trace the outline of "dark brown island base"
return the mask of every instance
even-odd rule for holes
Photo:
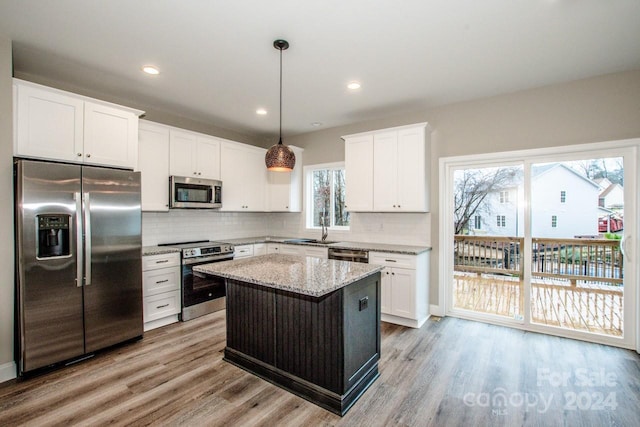
[[[277,255],[266,255],[258,257],[198,266],[193,269],[202,273],[216,275],[226,279],[227,337],[225,360],[337,414],[344,415],[371,384],[379,377],[378,364],[380,353],[380,266],[308,257]]]

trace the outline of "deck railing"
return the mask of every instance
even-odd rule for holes
[[[618,241],[605,239],[568,239],[532,238],[531,316],[533,321],[546,324],[621,336],[623,328],[623,258]],[[454,249],[454,271],[459,274],[455,289],[456,299],[462,308],[508,316],[522,315],[523,303],[523,238],[513,237],[456,235]]]

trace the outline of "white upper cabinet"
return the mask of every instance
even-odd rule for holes
[[[14,110],[16,128],[14,144],[14,155],[18,156],[129,168],[136,168],[138,149],[138,116],[144,112],[20,80],[14,78],[14,96],[18,97],[14,104]]]
[[[220,179],[220,140],[214,137],[184,130],[172,128],[170,134],[170,175],[211,179]]]
[[[392,212],[428,212],[430,149],[430,136],[427,132],[427,123],[418,124],[381,130],[342,137],[345,141],[345,160],[347,191],[347,209],[351,211]]]
[[[267,173],[264,158],[267,150],[249,145],[227,141],[222,141],[221,148],[221,179],[223,183],[222,198],[222,211],[266,211]]]
[[[141,120],[139,124],[139,137],[138,146],[139,150],[137,170],[141,172],[141,203],[143,211],[168,211],[169,207],[169,136],[170,132],[168,127],[148,121]]]
[[[424,125],[415,127],[405,128],[396,131],[376,133],[374,139],[374,211],[383,212],[428,212],[427,199],[428,190],[427,185],[428,168],[427,163],[428,156]]]
[[[268,210],[275,212],[301,212],[302,208],[302,183],[303,179],[302,172],[302,157],[303,149],[293,146],[288,146],[294,151],[296,158],[296,165],[292,172],[279,172],[267,171],[268,179]]]
[[[346,190],[346,208],[350,211],[373,211],[373,178],[374,174],[373,165],[373,135],[357,135],[344,137],[345,143],[345,168]]]

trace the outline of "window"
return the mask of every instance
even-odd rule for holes
[[[500,203],[508,203],[509,201],[509,192],[507,191],[500,191],[500,196],[499,194],[500,199]]]
[[[482,220],[481,222],[481,217],[480,215],[476,215],[474,218],[474,228],[478,230],[482,229],[481,228],[481,226]]]
[[[566,201],[566,191],[562,190],[564,191],[560,191],[560,201],[561,203],[565,203]]]
[[[497,215],[497,226],[500,227],[505,227],[506,225],[506,217],[503,215]]]
[[[323,220],[325,225],[330,228],[337,229],[348,229],[350,221],[350,214],[345,208],[345,175],[344,164],[324,164],[305,167],[306,187],[306,204],[307,228],[321,228]]]
[[[557,216],[555,215],[554,214],[551,218],[551,224],[552,228],[556,228],[557,226]]]

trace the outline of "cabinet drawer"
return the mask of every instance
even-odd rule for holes
[[[238,246],[235,246],[234,251],[234,259],[250,257],[254,256],[254,250],[253,245],[242,245]]]
[[[180,268],[174,267],[165,268],[147,271],[143,272],[143,279],[144,297],[161,293],[175,290],[179,291],[181,283],[180,278]]]
[[[369,263],[372,264],[384,266],[412,269],[416,269],[416,256],[412,255],[378,252],[369,252]]]
[[[143,271],[151,270],[161,268],[172,267],[180,265],[180,257],[179,253],[171,253],[167,254],[155,255],[146,256],[142,257],[142,267]]]
[[[172,315],[180,313],[181,309],[180,298],[180,291],[172,291],[169,292],[144,298],[144,307],[143,311],[144,315],[144,322],[148,322],[166,317]]]

